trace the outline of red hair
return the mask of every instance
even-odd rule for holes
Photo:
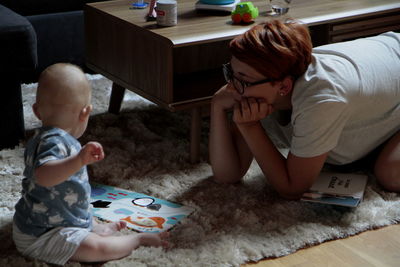
[[[230,42],[230,50],[232,55],[241,61],[249,65],[265,76],[272,79],[280,80],[289,75],[296,79],[304,73],[311,61],[312,41],[307,26],[293,20],[284,22],[280,20],[270,20],[254,26],[243,34],[237,37]]]

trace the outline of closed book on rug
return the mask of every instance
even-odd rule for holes
[[[138,232],[150,232],[155,233],[167,231],[176,225],[184,218],[191,214],[194,210],[193,208],[161,199],[116,187],[93,183],[91,183],[92,190],[91,195],[91,203],[93,207],[93,215],[97,217],[101,220],[112,222],[122,220],[127,222],[127,227]]]
[[[320,176],[317,179],[309,190],[303,194],[301,200],[304,201],[312,202],[335,205],[351,207],[356,207],[361,201],[363,197],[366,184],[368,180],[368,176],[363,174],[345,173],[321,172]]]

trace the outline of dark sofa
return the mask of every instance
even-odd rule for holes
[[[13,147],[18,144],[20,140],[24,138],[25,131],[24,126],[20,83],[36,82],[41,71],[51,64],[58,62],[68,62],[79,65],[87,71],[84,62],[84,39],[83,8],[86,3],[96,0],[0,0],[0,123],[0,149]]]

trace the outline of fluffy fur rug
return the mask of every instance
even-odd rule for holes
[[[342,208],[281,199],[266,183],[258,167],[254,163],[241,183],[233,185],[220,185],[212,182],[210,166],[207,162],[207,140],[208,128],[207,119],[204,120],[201,150],[202,162],[193,165],[188,163],[189,135],[190,117],[184,113],[173,113],[163,110],[132,93],[126,93],[123,112],[118,116],[106,113],[111,82],[99,75],[89,76],[93,85],[93,100],[96,115],[92,115],[87,132],[81,139],[82,144],[92,139],[102,143],[105,149],[106,157],[102,162],[89,166],[89,173],[92,181],[124,188],[194,207],[196,211],[179,225],[172,229],[170,240],[173,246],[167,251],[157,248],[140,248],[124,259],[105,263],[104,266],[237,266],[243,263],[269,257],[277,257],[289,254],[301,248],[314,245],[329,240],[341,238],[400,221],[400,198],[398,194],[384,192],[370,177],[363,201],[357,209]],[[15,249],[11,236],[11,224],[15,202],[18,201],[23,169],[23,144],[12,150],[0,150],[0,266],[47,266],[47,264],[22,257]],[[33,128],[39,125],[32,115],[30,106],[33,102],[36,85],[23,85],[23,90],[27,128]],[[82,266],[77,262],[69,262],[66,266]],[[132,233],[127,229],[123,234]]]

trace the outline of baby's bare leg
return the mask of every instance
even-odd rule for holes
[[[92,232],[102,236],[109,236],[113,234],[118,231],[122,230],[122,229],[126,228],[127,223],[125,221],[121,221],[104,224],[102,224],[98,223],[93,217],[93,228]]]
[[[162,246],[167,247],[169,243],[165,240],[168,236],[168,233],[155,234],[143,233],[121,236],[101,236],[95,233],[91,232],[85,240],[80,245],[76,252],[71,258],[71,260],[83,262],[93,262],[106,261],[118,259],[125,257],[131,254],[131,252],[140,246],[153,246],[157,247]]]

